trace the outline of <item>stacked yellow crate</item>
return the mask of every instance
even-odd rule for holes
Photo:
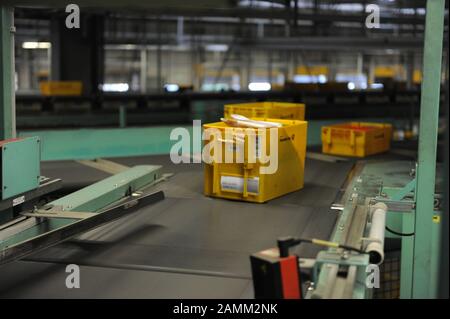
[[[271,102],[256,102],[254,103],[249,103],[229,104],[225,105],[224,110],[224,118],[230,118],[231,114],[237,114],[245,116],[249,118],[269,118],[282,119],[305,120],[305,105],[297,103]]]
[[[392,128],[391,124],[359,122],[351,122],[347,123],[337,124],[322,127],[322,132],[321,136],[322,142],[322,149],[323,153],[337,155],[363,157],[388,151],[390,147],[392,132]]]
[[[82,91],[82,82],[78,81],[41,81],[40,84],[40,90],[42,94],[47,96],[54,95],[58,95],[77,96],[81,95]]]

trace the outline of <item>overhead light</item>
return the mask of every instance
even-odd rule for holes
[[[125,92],[129,90],[129,84],[127,83],[104,83],[101,87],[103,92]]]
[[[384,87],[383,83],[372,83],[370,86],[371,89],[383,89]]]
[[[25,49],[48,49],[51,47],[51,43],[49,42],[23,42],[22,44],[22,48]]]
[[[327,78],[326,75],[321,74],[319,75],[318,76],[318,82],[321,83],[325,83],[327,82]]]
[[[228,45],[224,44],[209,44],[204,46],[206,51],[221,52],[226,52],[228,49]]]
[[[296,74],[298,75],[294,75],[293,81],[295,82],[293,83],[326,83],[327,81],[327,76],[322,74],[318,75],[302,75]]]
[[[251,82],[250,84],[249,82],[248,89],[251,91],[267,91],[271,90],[271,84],[267,82]]]
[[[165,91],[168,92],[178,92],[180,88],[179,85],[175,84],[165,84],[164,87]]]
[[[133,44],[125,44],[124,47],[125,50],[136,50],[137,48],[137,46]]]
[[[286,7],[284,5],[280,3],[276,3],[271,1],[257,0],[241,0],[238,2],[238,6],[240,7],[265,8],[282,8]]]

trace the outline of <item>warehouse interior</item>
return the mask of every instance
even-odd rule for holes
[[[73,4],[55,0],[7,0],[1,2],[0,111],[1,184],[0,219],[0,298],[192,298],[377,299],[448,298],[448,55],[448,0],[194,0],[190,1],[80,0]],[[273,141],[256,136],[256,163],[249,163],[250,151],[243,151],[243,163],[206,162],[203,145],[230,146],[237,159],[239,149],[238,136],[207,139],[201,126],[225,132],[227,128],[236,133],[240,127],[277,132],[277,172],[263,174],[260,150]],[[79,267],[79,287],[68,287],[68,264]],[[380,275],[374,287],[367,283],[368,269],[375,264]],[[187,149],[176,143],[187,137]],[[241,145],[252,145],[247,135]]]

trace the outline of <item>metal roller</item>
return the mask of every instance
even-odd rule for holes
[[[384,258],[384,246],[385,228],[387,205],[383,203],[379,202],[371,207],[372,212],[371,217],[371,222],[369,236],[370,243],[366,246],[366,252],[369,253],[370,259],[370,263],[379,265],[383,262]]]

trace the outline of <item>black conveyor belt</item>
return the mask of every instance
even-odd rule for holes
[[[0,269],[0,297],[21,298],[247,298],[253,297],[249,259],[251,253],[275,246],[277,237],[289,235],[322,238],[329,238],[337,216],[329,208],[352,166],[351,162],[331,163],[307,159],[304,189],[263,204],[254,204],[203,197],[203,173],[201,164],[171,164],[167,156],[154,156],[118,159],[114,160],[127,165],[148,164],[164,164],[164,172],[175,172],[174,177],[154,187],[165,191],[165,200],[122,219],[85,234],[75,239],[33,255],[24,260],[4,265]],[[104,173],[75,162],[47,162],[42,165],[42,175],[63,178],[65,190],[73,190],[108,176]],[[65,266],[71,262],[81,266],[81,289],[67,289],[65,285]],[[296,252],[303,257],[316,257],[317,247],[299,246]]]

